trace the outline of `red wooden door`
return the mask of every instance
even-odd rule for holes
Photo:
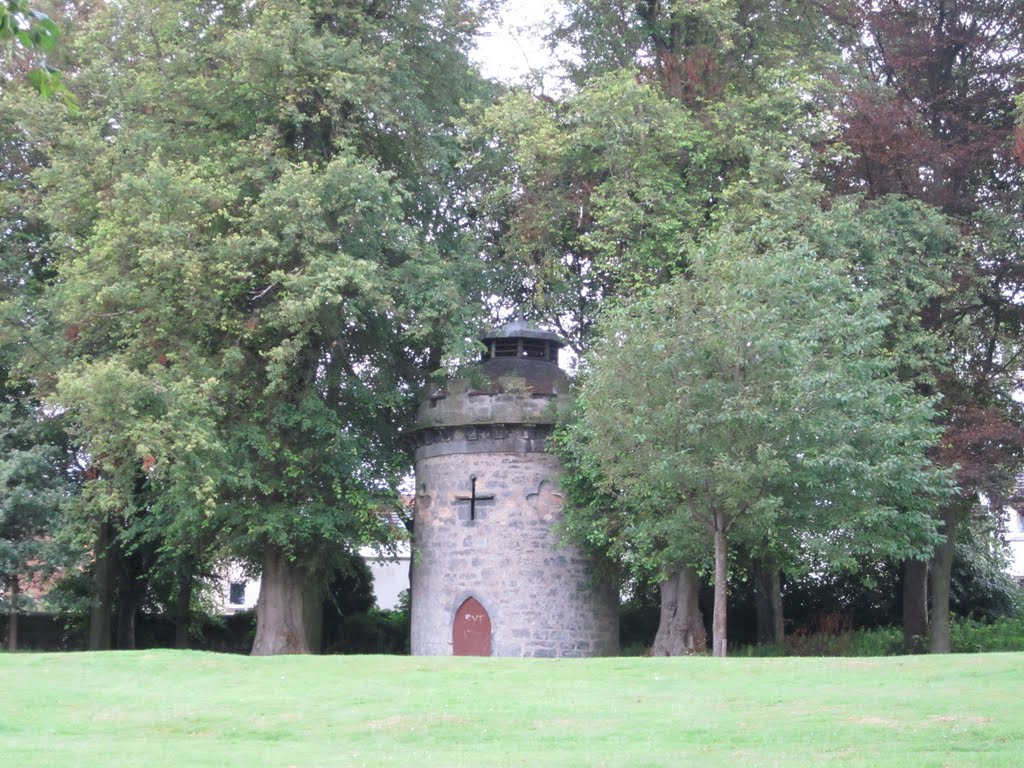
[[[453,624],[453,655],[460,656],[491,656],[491,623],[488,613],[480,603],[474,598],[470,597],[463,602],[456,612]]]

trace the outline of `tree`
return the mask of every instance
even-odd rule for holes
[[[594,77],[558,102],[522,91],[510,92],[474,121],[475,153],[468,178],[471,193],[486,217],[487,269],[503,309],[515,308],[559,330],[578,354],[587,350],[595,320],[605,302],[629,297],[686,270],[686,256],[708,231],[731,186],[751,177],[754,160],[768,154],[801,158],[809,168],[818,162],[810,146],[828,136],[828,125],[817,114],[830,86],[822,77],[797,70],[760,70],[758,88],[696,106],[674,99],[632,67]]]
[[[102,9],[72,43],[78,59],[73,86],[83,95],[83,112],[54,128],[46,105],[23,105],[49,155],[49,167],[37,173],[41,213],[60,236],[59,280],[45,307],[63,330],[62,359],[50,397],[70,410],[93,466],[81,512],[87,526],[116,524],[115,540],[140,523],[158,531],[167,556],[185,554],[202,542],[216,553],[252,559],[263,571],[254,654],[306,651],[303,604],[308,597],[320,605],[322,583],[350,546],[389,536],[377,510],[392,499],[409,460],[403,431],[411,422],[415,392],[468,311],[470,248],[461,233],[462,201],[455,185],[456,133],[453,120],[481,84],[465,57],[478,16],[461,4],[427,2],[355,7],[343,2],[278,2],[254,5],[143,3]]]
[[[625,70],[598,78],[558,104],[523,91],[511,93],[483,113],[475,123],[477,145],[497,147],[496,151],[477,153],[470,178],[491,227],[486,234],[491,246],[487,253],[489,277],[504,310],[523,310],[559,330],[578,354],[586,349],[598,309],[607,299],[627,295],[651,281],[663,279],[684,267],[679,258],[686,239],[706,221],[709,189],[715,185],[709,170],[719,167],[718,145],[698,119]]]
[[[46,245],[50,232],[22,205],[21,194],[29,184],[28,176],[40,157],[30,148],[11,113],[0,111],[0,582],[10,618],[8,625],[8,648],[15,650],[18,643],[18,612],[25,607],[24,588],[36,577],[54,569],[58,559],[53,543],[59,509],[72,491],[69,469],[73,458],[59,413],[45,408],[33,392],[33,382],[15,373],[21,358],[27,355],[24,332],[37,321],[30,307],[54,276]]]
[[[822,73],[836,64],[837,47],[826,27],[826,18],[809,2],[780,3],[744,0],[699,0],[683,3],[661,0],[626,2],[619,0],[567,0],[565,20],[548,35],[553,48],[567,44],[571,52],[562,63],[576,86],[605,73],[636,67],[645,82],[654,83],[670,98],[699,109],[733,97],[737,93],[751,95],[763,87],[765,73],[802,69]]]
[[[1024,442],[1019,405],[1012,398],[1020,365],[1020,333],[1024,317],[1015,298],[1022,288],[1019,270],[1022,166],[1014,157],[1014,100],[1024,61],[1019,41],[1024,33],[1024,9],[1018,4],[995,0],[887,0],[880,2],[853,1],[822,6],[832,23],[829,27],[854,67],[845,104],[836,114],[848,152],[839,156],[830,176],[833,191],[859,190],[873,197],[896,193],[931,203],[953,219],[966,237],[950,272],[960,289],[935,300],[922,315],[926,328],[950,354],[951,366],[935,376],[931,391],[941,392],[946,413],[945,433],[939,458],[947,466],[958,465],[959,495],[939,512],[945,538],[928,561],[907,561],[905,630],[909,645],[927,645],[934,652],[949,652],[949,592],[956,533],[980,498],[1000,499],[1011,489]],[[931,619],[929,623],[927,593],[931,591]]]
[[[594,461],[588,446],[593,437],[579,420],[560,424],[553,436],[553,448],[560,457],[563,467],[561,486],[568,500],[564,534],[584,550],[609,582],[619,581],[625,590],[643,593],[644,585],[657,586],[660,610],[651,656],[672,656],[700,654],[706,652],[707,634],[698,598],[703,581],[699,571],[709,571],[710,560],[703,558],[699,543],[703,536],[698,530],[691,539],[676,527],[680,520],[667,518],[664,525],[640,525],[631,500],[610,486],[599,463]],[[687,562],[700,562],[700,570]]]
[[[699,554],[713,543],[715,596],[713,642],[715,656],[726,654],[727,547],[730,538],[752,541],[778,537],[806,550],[826,552],[833,561],[849,562],[862,551],[927,552],[936,538],[928,507],[949,488],[924,456],[937,437],[931,404],[895,380],[893,364],[883,355],[882,335],[887,323],[873,291],[854,287],[842,263],[821,261],[800,235],[772,240],[766,231],[741,233],[723,226],[691,260],[691,273],[606,316],[603,339],[591,356],[580,399],[579,421],[570,428],[569,440],[599,471],[603,489],[622,496],[632,510],[622,522],[624,535],[659,558],[664,570],[700,563]]]
[[[476,122],[481,147],[497,147],[474,162],[481,206],[490,219],[488,266],[504,303],[559,329],[579,354],[590,348],[595,321],[605,305],[626,300],[687,270],[687,256],[712,229],[720,207],[729,207],[729,188],[748,179],[770,188],[781,179],[754,167],[765,154],[800,158],[806,170],[823,165],[820,149],[834,141],[829,114],[839,100],[832,75],[841,63],[837,45],[817,27],[825,20],[789,3],[624,3],[584,0],[568,3],[567,21],[549,35],[552,44],[568,44],[574,54],[563,62],[574,88],[558,101],[517,91],[502,99]],[[682,623],[661,626],[675,653],[704,643],[696,608],[697,573],[691,569],[674,573],[662,584],[663,616]],[[772,560],[764,560],[765,578],[777,588],[765,598],[779,612],[778,578]],[[615,509],[616,503],[596,493],[586,504]]]

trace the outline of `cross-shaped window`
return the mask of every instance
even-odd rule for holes
[[[482,503],[486,504],[493,501],[495,497],[493,494],[482,494],[477,492],[477,475],[470,475],[470,494],[456,494],[455,497],[456,502],[468,502],[468,507],[460,507],[459,515],[461,519],[472,521],[477,520],[478,510],[478,506]]]

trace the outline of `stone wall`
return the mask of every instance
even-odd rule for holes
[[[425,392],[417,416],[418,428],[494,424],[551,424],[570,407],[569,383],[565,373],[554,363],[537,360],[505,358],[485,361],[470,372],[473,378],[456,378]]]
[[[468,597],[474,597],[488,612],[492,629],[492,655],[549,657],[608,655],[618,653],[618,610],[615,590],[593,584],[590,563],[575,549],[562,544],[554,528],[562,516],[562,497],[558,489],[559,461],[542,451],[550,425],[505,424],[480,432],[471,426],[428,434],[416,451],[417,501],[413,559],[411,649],[413,654],[450,655],[453,651],[452,627],[456,610]],[[475,514],[471,520],[469,499],[472,476],[477,476]]]

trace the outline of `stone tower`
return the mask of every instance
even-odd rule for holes
[[[413,550],[411,652],[420,655],[568,656],[608,655],[618,653],[618,608],[615,590],[594,583],[588,559],[561,542],[555,528],[562,515],[558,459],[544,451],[556,417],[568,404],[568,380],[558,365],[558,351],[564,343],[555,335],[518,321],[482,338],[488,351],[466,378],[450,380],[444,387],[432,390],[420,405],[416,433],[416,507]]]

